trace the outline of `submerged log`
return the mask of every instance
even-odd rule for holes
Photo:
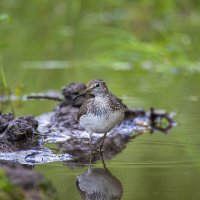
[[[82,163],[88,163],[88,155],[90,154],[89,139],[89,135],[79,124],[77,120],[77,115],[79,108],[87,98],[91,96],[83,96],[76,101],[72,99],[87,87],[81,83],[72,83],[62,89],[63,99],[53,111],[49,113],[45,113],[37,117],[27,116],[16,118],[10,114],[0,114],[0,151],[5,152],[11,152],[19,150],[32,150],[27,152],[27,156],[24,152],[17,154],[25,157],[23,161],[21,156],[20,158],[22,163],[32,162],[32,164],[40,162],[48,162],[62,160],[67,160],[69,164],[73,165],[74,162]],[[104,143],[105,159],[110,159],[115,155],[122,151],[125,148],[128,141],[146,132],[153,132],[157,130],[165,133],[171,129],[175,124],[171,115],[166,112],[158,111],[154,109],[150,109],[150,111],[146,111],[143,109],[139,109],[127,108],[123,122],[111,130],[108,134]],[[42,145],[46,143],[56,143],[59,150],[68,156],[57,157],[46,150]],[[94,133],[93,136],[93,144],[94,148],[98,148],[99,142],[102,136]],[[7,158],[14,159],[12,155],[3,155],[4,159]],[[93,161],[99,159],[99,155],[95,155]],[[33,152],[33,147],[39,147],[37,151]],[[166,121],[165,126],[162,126],[162,120]],[[50,95],[45,99],[51,99]],[[56,99],[55,94],[52,99]],[[46,95],[42,95],[43,98]],[[45,155],[45,159],[42,158]]]
[[[10,152],[23,149],[30,149],[36,146],[37,142],[36,137],[35,137],[37,132],[38,122],[34,117],[30,115],[22,117],[16,117],[16,118],[11,114],[1,114],[0,117],[0,145],[0,151],[3,152]]]

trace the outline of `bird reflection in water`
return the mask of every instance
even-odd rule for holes
[[[102,153],[101,155],[103,167],[104,168],[93,168],[90,164],[87,170],[82,174],[77,177],[76,184],[78,190],[83,200],[120,200],[122,197],[123,192],[123,188],[121,182],[113,175],[111,173],[106,167],[104,162],[103,155]]]

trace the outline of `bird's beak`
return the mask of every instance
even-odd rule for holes
[[[81,96],[85,95],[85,94],[90,92],[93,88],[94,87],[90,87],[88,88],[80,93],[80,94],[74,97],[73,100],[74,100]]]

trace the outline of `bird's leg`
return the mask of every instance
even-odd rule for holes
[[[89,164],[89,168],[91,168],[92,162],[92,157],[93,155],[91,151],[90,155]]]
[[[90,153],[89,166],[89,170],[91,167],[93,155],[92,142],[92,132],[89,133],[90,147]]]
[[[100,153],[102,150],[102,146],[103,148],[104,141],[106,137],[106,134],[108,133],[104,133],[104,135],[100,143]]]
[[[100,156],[104,169],[107,169],[106,166],[104,159],[104,156],[102,150],[100,153]]]
[[[91,154],[93,154],[92,143],[92,133],[89,134],[90,140],[90,150]]]

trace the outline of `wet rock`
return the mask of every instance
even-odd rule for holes
[[[0,152],[11,152],[19,150],[18,149],[16,146],[17,145],[14,145],[9,141],[4,138],[0,140]]]
[[[0,114],[0,134],[4,133],[4,132],[8,126],[9,125],[9,121],[10,123],[14,118],[15,117],[11,114]]]
[[[73,98],[76,96],[82,91],[86,89],[86,86],[82,83],[72,83],[68,85],[64,87],[63,86],[62,93],[65,99],[61,102],[60,107],[62,107],[66,106],[71,105],[79,107],[83,104],[85,98],[83,97],[81,97],[76,101],[74,103]]]
[[[90,154],[91,156],[90,150],[90,146],[89,142],[90,142],[89,138],[85,138],[81,137],[80,138],[72,136],[70,139],[65,142],[58,142],[58,147],[61,152],[66,153],[72,155],[72,159],[71,161],[67,161],[67,165],[71,168],[77,167],[77,165],[80,167],[90,162]],[[126,146],[127,142],[131,139],[130,135],[124,136],[117,132],[116,131],[114,135],[112,135],[112,131],[105,140],[104,147],[104,152],[105,152],[104,156],[105,160],[109,160],[122,151]],[[100,160],[100,156],[98,151],[101,139],[101,136],[99,136],[93,135],[93,142],[92,147],[93,145],[94,153],[92,158],[92,162],[97,162],[95,161]]]
[[[16,118],[10,122],[6,130],[5,131],[6,138],[10,141],[17,141],[26,139],[30,137],[33,137],[36,132],[37,126],[38,128],[38,123],[34,118],[34,117],[29,115],[29,116],[22,117]]]
[[[134,108],[136,109],[132,108],[128,108],[125,113],[125,119],[136,117],[141,117],[146,116],[146,113],[144,109],[142,108]]]
[[[0,151],[3,152],[10,152],[25,149],[29,149],[37,146],[38,142],[36,136],[38,124],[38,122],[34,117],[29,115],[27,116],[16,118],[11,114],[4,114],[0,115],[0,128],[1,132],[0,139]]]
[[[56,109],[55,110],[54,114],[51,119],[51,127],[55,127],[56,126],[58,128],[72,130],[83,130],[79,125],[77,119],[77,114],[79,110],[79,108],[75,107],[68,105],[70,106],[63,107],[59,107]]]

